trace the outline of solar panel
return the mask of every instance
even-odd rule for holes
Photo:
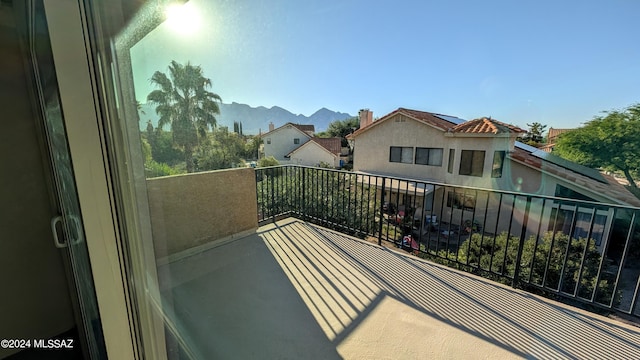
[[[530,153],[534,156],[538,158],[569,170],[605,184],[609,182],[596,170],[573,162],[552,154],[526,144],[516,141],[515,146]]]
[[[444,120],[455,124],[458,125],[462,123],[466,122],[466,120],[451,116],[438,114],[433,114],[434,116]]]
[[[527,151],[531,153],[538,151],[538,149],[532,146],[525,144],[521,142],[516,141],[515,144],[515,146],[523,150]]]

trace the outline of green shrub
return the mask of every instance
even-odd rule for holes
[[[177,169],[173,168],[167,164],[163,163],[159,163],[153,160],[151,160],[145,163],[145,174],[146,178],[151,178],[164,176],[175,175],[185,173],[185,171],[181,171]]]
[[[521,283],[528,283],[572,294],[576,293],[579,297],[590,299],[596,286],[599,267],[602,257],[593,240],[589,241],[588,249],[584,250],[588,240],[583,238],[573,239],[561,232],[546,232],[537,242],[535,235],[524,240],[518,279]],[[463,242],[458,252],[458,261],[468,265],[472,270],[490,272],[502,274],[509,278],[502,277],[501,282],[510,283],[509,279],[514,277],[517,257],[519,248],[519,237],[511,236],[504,232],[495,237],[485,236],[476,233]],[[596,302],[608,303],[611,299],[613,288],[610,279],[602,277],[599,282]],[[562,268],[566,258],[564,272]]]
[[[275,166],[279,165],[279,163],[273,156],[269,156],[269,157],[262,158],[258,160],[257,165],[259,167],[264,167]]]

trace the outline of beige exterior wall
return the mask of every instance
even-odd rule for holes
[[[157,178],[147,180],[150,211],[156,257],[161,258],[218,240],[224,239],[239,233],[246,232],[257,228],[257,213],[255,172],[252,168],[215,171]]]
[[[445,178],[445,183],[451,184],[486,188],[503,189],[505,184],[504,169],[502,178],[492,178],[492,170],[495,151],[508,151],[513,149],[513,141],[506,137],[471,137],[463,136],[455,137],[447,135],[444,137],[449,141],[448,145],[450,149],[455,149],[455,154],[452,172],[451,174],[447,172]],[[485,155],[483,167],[483,173],[482,177],[463,175],[459,175],[462,150],[474,150],[485,151]],[[447,151],[447,160],[448,158],[448,149]]]
[[[310,136],[290,124],[275,130],[274,131],[263,136],[264,152],[265,157],[272,156],[282,164],[286,164],[293,163],[288,159],[283,157],[295,149],[310,140]],[[294,139],[300,139],[299,144],[294,144]]]
[[[329,152],[316,143],[314,142],[310,142],[291,155],[290,163],[292,164],[312,166],[318,166],[322,162],[328,163],[335,168],[339,167],[339,157]]]
[[[445,177],[448,154],[448,143],[441,130],[433,128],[401,115],[397,116],[381,123],[357,137],[354,143],[354,170],[359,171],[390,174],[405,177],[443,181]],[[418,165],[401,163],[389,162],[390,146],[399,146],[443,148],[443,166]]]
[[[491,178],[494,150],[501,150],[507,151],[513,149],[513,140],[507,137],[454,135],[399,114],[361,134],[355,139],[354,152],[354,170],[366,172],[390,174],[402,177],[431,180],[450,184],[492,188],[500,187],[503,180]],[[412,147],[415,155],[416,147],[443,149],[442,165],[438,166],[392,162],[389,161],[390,151],[391,146]],[[459,175],[461,150],[485,150],[485,157],[482,177]],[[455,153],[452,174],[448,173],[449,149],[454,149]]]

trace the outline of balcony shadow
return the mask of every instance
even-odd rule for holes
[[[614,350],[616,358],[640,358],[640,330],[626,325],[438,265],[294,219],[288,219],[261,228],[256,234],[164,266],[160,271],[165,299],[170,319],[197,358],[316,358],[321,359],[364,358],[606,358]]]
[[[640,358],[640,330],[618,324],[600,316],[576,310],[570,307],[424,261],[417,258],[367,244],[326,229],[300,222],[292,222],[279,228],[291,244],[311,262],[321,264],[338,257],[345,264],[340,268],[328,269],[325,265],[314,265],[317,271],[325,271],[323,278],[328,281],[345,277],[354,279],[363,278],[377,286],[381,292],[424,314],[446,326],[455,328],[507,351],[514,357],[535,358],[595,358],[606,356],[607,349],[616,349],[616,357],[627,358]],[[340,333],[328,338],[338,341],[349,337],[355,326],[345,326]],[[354,289],[339,294],[348,298]],[[351,279],[351,285],[357,287],[357,281]]]
[[[182,349],[178,351],[198,359],[341,359],[332,342],[328,340],[294,287],[272,255],[262,238],[254,235],[217,247],[196,255],[162,266],[159,272],[162,283],[163,309],[170,327],[176,329]]]

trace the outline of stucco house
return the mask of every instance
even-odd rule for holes
[[[323,164],[328,164],[336,168],[341,167],[341,142],[340,138],[321,138],[315,137],[315,129],[314,125],[306,125],[287,123],[275,129],[272,123],[269,126],[269,132],[261,135],[263,142],[263,151],[265,157],[273,156],[280,164],[290,164],[316,166]]]
[[[291,164],[313,166],[317,166],[323,164],[328,164],[334,168],[341,168],[341,138],[323,138],[313,137],[302,145],[295,149],[287,155]]]
[[[640,206],[640,201],[611,177],[516,141],[517,136],[526,131],[517,127],[486,117],[468,121],[456,117],[402,108],[400,108],[373,122],[367,112],[361,113],[361,127],[348,137],[354,149],[353,171],[365,174],[386,175],[432,182],[434,186],[424,186],[410,196],[388,193],[386,198],[395,200],[399,204],[419,204],[426,216],[430,216],[429,210],[445,208],[447,213],[437,215],[456,220],[463,217],[465,212],[473,212],[474,216],[505,223],[495,225],[497,231],[507,227],[506,218],[502,217],[489,205],[495,193],[479,191],[460,193],[445,185],[459,185],[485,189],[502,190],[523,193],[635,206]],[[594,238],[602,237],[612,225],[608,220],[610,213],[584,214],[577,207],[569,208],[559,203],[549,202],[540,206],[541,221],[549,221],[552,213],[577,214],[577,231],[583,218],[595,216]]]

